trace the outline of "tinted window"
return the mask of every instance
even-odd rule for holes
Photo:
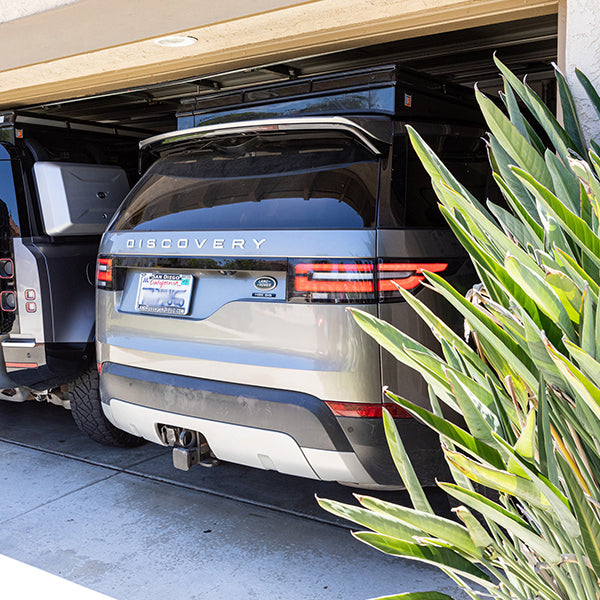
[[[291,139],[287,136],[271,136],[267,138],[252,136],[214,142],[208,147],[160,159],[149,170],[136,187],[114,225],[115,230],[164,230],[171,231],[197,229],[282,229],[289,228],[316,229],[326,228],[349,229],[373,227],[375,219],[378,175],[378,159],[356,142],[345,138],[307,137]]]
[[[15,184],[13,173],[13,165],[12,161],[6,160],[0,160],[0,228],[2,237],[8,235],[12,237],[20,236],[20,231]]]
[[[393,177],[391,201],[391,211],[397,224],[406,227],[449,227],[438,207],[438,199],[431,185],[431,180],[405,135],[395,139],[393,166]],[[490,170],[484,143],[479,137],[456,135],[427,135],[423,136],[426,143],[433,149],[453,175],[477,198],[484,201],[487,195],[487,186],[490,180]]]

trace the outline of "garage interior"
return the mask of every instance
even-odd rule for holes
[[[221,92],[252,86],[302,78],[321,73],[395,63],[401,67],[421,72],[444,81],[471,87],[477,82],[480,89],[494,97],[502,84],[493,61],[493,52],[519,76],[527,76],[528,81],[550,107],[554,107],[556,96],[552,65],[557,59],[558,15],[549,15],[401,40],[363,47],[302,57],[282,63],[269,63],[241,69],[182,79],[95,95],[13,108],[31,115],[83,121],[119,127],[134,127],[149,136],[176,129],[176,113],[181,99],[212,96]]]

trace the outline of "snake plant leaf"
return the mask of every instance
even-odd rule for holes
[[[425,592],[415,592],[403,593],[390,596],[374,598],[370,600],[454,600],[451,596],[440,592],[432,591]]]
[[[384,321],[359,309],[353,308],[349,310],[359,326],[397,359],[421,374],[429,384],[433,386],[438,396],[451,407],[456,408],[456,404],[452,395],[442,367],[441,361],[439,356],[401,331]]]
[[[446,185],[474,203],[479,204],[470,192],[457,180],[418,133],[415,129],[407,124],[407,129],[413,148],[433,181],[441,181]]]
[[[502,74],[545,131],[558,154],[565,163],[568,155],[568,148],[576,149],[577,144],[573,142],[568,134],[559,123],[552,113],[533,90],[522,82],[494,55],[494,61]]]
[[[405,347],[405,351],[410,362],[405,363],[412,366],[434,390],[437,396],[448,406],[453,410],[458,412],[460,410],[456,402],[449,384],[445,375],[444,368],[445,363],[438,358],[434,358],[428,353],[423,352]]]
[[[444,339],[438,339],[442,349],[442,354],[447,363],[454,369],[460,369],[464,366],[462,361],[460,361],[459,356],[457,352],[455,347],[451,345]]]
[[[417,350],[426,354],[430,354],[434,361],[439,361],[439,357],[430,350],[390,324],[378,318],[371,314],[359,309],[352,308],[347,310],[349,310],[357,324],[376,341],[396,358],[414,368],[418,369],[419,365],[415,363],[406,352],[404,348]],[[443,371],[439,372],[443,375]]]
[[[571,340],[575,340],[577,336],[571,319],[558,295],[554,291],[544,280],[540,275],[517,261],[515,257],[508,255],[505,260],[505,267],[508,273],[536,303],[544,313],[557,323],[562,330]]]
[[[515,446],[515,451],[522,457],[530,462],[534,459],[536,444],[536,413],[533,409],[528,413],[525,425]]]
[[[473,456],[496,468],[502,468],[503,464],[502,458],[499,452],[448,420],[432,413],[425,409],[391,392],[386,391],[386,396],[401,406],[419,420],[430,427],[440,435],[450,440],[459,447]]]
[[[569,157],[569,165],[574,173],[576,174],[583,185],[595,215],[597,219],[600,218],[600,184],[586,161]]]
[[[530,137],[526,126],[525,125],[525,120],[518,105],[517,99],[512,89],[505,80],[504,83],[504,89],[500,96],[506,107],[510,120],[518,131],[531,143],[532,141]]]
[[[464,489],[454,484],[441,483],[438,485],[450,495],[479,513],[492,522],[507,530],[512,535],[526,544],[542,557],[544,561],[555,565],[561,562],[561,554],[553,545],[535,532],[530,525],[517,515],[510,512],[498,504],[476,492]]]
[[[580,536],[580,531],[576,520],[573,516],[571,508],[568,499],[561,491],[542,475],[532,467],[531,463],[522,459],[514,449],[502,439],[498,438],[499,443],[503,445],[505,449],[519,464],[519,468],[525,472],[527,477],[524,481],[530,482],[541,496],[543,500],[539,507],[552,517],[568,535],[575,537]]]
[[[389,516],[411,527],[422,531],[431,536],[439,539],[452,547],[455,551],[469,555],[477,559],[481,556],[477,547],[474,543],[466,527],[452,520],[433,514],[406,507],[369,496],[356,495],[357,499],[363,507],[377,513]]]
[[[489,141],[489,148],[488,152],[491,160],[493,161],[494,179],[503,181],[505,185],[518,200],[523,207],[523,214],[527,214],[532,219],[539,225],[541,225],[541,220],[537,211],[535,200],[530,193],[513,173],[511,167],[515,165],[515,160],[506,151],[498,141],[492,136]]]
[[[600,363],[580,346],[565,340],[565,345],[571,357],[577,364],[584,375],[589,378],[596,387],[600,389]]]
[[[600,358],[600,302],[598,297],[594,298],[596,305],[596,311],[595,332],[596,357]]]
[[[318,504],[325,510],[330,513],[382,534],[406,541],[413,542],[415,537],[423,535],[424,531],[392,516],[388,513],[377,512],[356,506],[332,500],[316,497]]]
[[[561,269],[568,274],[582,292],[586,289],[586,285],[590,289],[595,301],[597,300],[600,293],[600,287],[597,281],[587,272],[571,257],[558,249],[555,249],[555,259],[559,264]],[[598,274],[598,269],[595,270]]]
[[[597,220],[585,187],[583,183],[580,180],[580,199],[579,214],[584,223],[595,233],[597,234],[596,224]]]
[[[477,206],[467,203],[463,197],[448,187],[443,188],[445,194],[444,201],[445,207],[450,211],[452,205],[462,212],[468,224],[468,229],[480,245],[484,245],[488,253],[501,262],[507,254],[512,254],[518,258],[521,263],[532,269],[536,269],[537,265],[534,259],[523,249],[505,235],[495,222],[487,219],[481,209],[481,205]]]
[[[545,280],[555,293],[565,310],[571,322],[578,324],[580,323],[583,295],[572,279],[563,273],[554,271],[547,274]]]
[[[454,218],[441,206],[441,210],[461,244],[466,248],[475,264],[478,273],[486,286],[487,291],[491,294],[491,282],[509,293],[519,306],[523,307],[533,319],[537,326],[546,331],[554,339],[562,334],[556,325],[543,313],[539,311],[535,302],[507,272],[502,262],[498,262],[484,251],[465,231],[455,226]],[[503,299],[501,297],[493,299],[504,306],[508,306],[509,302],[503,303],[498,301]]]
[[[544,251],[538,250],[534,250],[535,257],[538,263],[545,272],[555,271],[562,272],[564,271],[560,263],[557,262],[553,255]],[[555,247],[551,250],[554,254]],[[579,280],[576,282],[579,283]]]
[[[450,463],[473,481],[502,493],[511,495],[542,510],[550,512],[552,506],[546,497],[531,479],[503,470],[495,469],[481,464],[459,453],[444,449],[445,457]]]
[[[550,419],[548,397],[544,379],[540,376],[540,384],[538,390],[538,408],[536,417],[537,421],[538,448],[539,458],[540,470],[554,486],[558,486],[558,472],[553,450],[553,442],[550,423]]]
[[[577,113],[574,100],[568,84],[563,74],[555,63],[552,63],[556,77],[562,113],[562,118],[566,132],[575,145],[574,149],[583,157],[585,154],[586,143]]]
[[[490,394],[480,385],[476,391],[473,385],[468,385],[466,381],[466,377],[461,378],[458,374],[448,369],[447,376],[460,409],[469,430],[474,437],[481,440],[492,447],[496,445],[492,432],[500,433],[501,429],[500,422],[494,413],[478,397],[477,391],[481,393]],[[493,398],[489,395],[489,403],[493,405]]]
[[[497,415],[502,424],[503,438],[512,443],[516,442],[516,437],[512,424],[518,422],[515,409],[511,399],[507,398],[502,389],[492,378],[487,378],[488,389],[494,398],[494,404]]]
[[[527,209],[521,199],[507,183],[505,179],[495,174],[493,176],[508,204],[516,215],[520,218],[523,226],[529,229],[533,237],[537,239],[536,247],[543,247],[542,244],[544,237],[544,230],[536,210],[532,209]],[[510,169],[508,169],[514,179],[518,181]],[[533,213],[537,216],[537,220],[534,218]]]
[[[578,400],[584,402],[587,407],[594,415],[596,419],[600,419],[600,389],[596,386],[576,366],[563,355],[556,350],[550,343],[547,343],[547,348],[551,356],[554,360],[562,375],[566,383],[573,389]]]
[[[552,215],[548,215],[544,227],[544,239],[545,249],[550,253],[554,248],[558,248],[575,258],[572,249],[562,229]]]
[[[547,187],[552,187],[552,180],[543,159],[535,148],[531,144],[517,129],[497,106],[475,87],[476,97],[481,111],[492,134],[506,150],[514,160],[514,164],[519,164]]]
[[[483,586],[488,586],[490,582],[489,576],[482,570],[467,559],[451,549],[442,547],[423,546],[413,543],[406,542],[371,532],[352,532],[353,536],[363,542],[387,554],[409,558],[449,570]]]
[[[591,163],[594,169],[595,173],[597,177],[600,177],[600,155],[592,149],[590,149],[588,153]]]
[[[456,348],[463,358],[479,372],[486,376],[494,376],[489,367],[479,356],[454,330],[444,323],[444,321],[430,309],[413,294],[406,290],[399,288],[400,293],[404,299],[423,320],[430,328],[436,337],[443,339]]]
[[[513,216],[512,214],[501,207],[492,203],[487,204],[488,209],[494,216],[502,228],[504,233],[524,248],[529,244],[535,248],[541,248],[540,241],[538,237],[521,221]]]
[[[553,180],[554,185],[555,195],[563,201],[568,206],[571,211],[580,216],[580,185],[577,176],[557,158],[555,154],[548,149],[545,154],[545,161]]]
[[[455,509],[456,514],[466,527],[473,543],[487,560],[494,558],[497,550],[495,542],[488,532],[466,507],[460,506]]]
[[[537,385],[536,369],[530,358],[517,343],[488,316],[474,306],[454,289],[450,284],[436,274],[427,272],[426,278],[440,294],[450,302],[465,318],[472,325],[477,324],[476,328],[480,336],[488,340],[505,358],[506,363],[510,365],[512,370],[517,373],[531,389],[535,389]]]
[[[581,84],[584,88],[595,109],[599,117],[600,115],[600,97],[596,91],[593,85],[586,75],[578,69],[575,69],[576,76]]]
[[[582,540],[593,569],[597,576],[600,577],[600,522],[597,515],[590,506],[586,499],[585,494],[571,468],[562,457],[559,456],[561,471],[563,477],[568,491],[570,500],[577,518],[581,533]]]
[[[560,371],[556,365],[554,360],[547,350],[547,336],[542,330],[538,328],[526,312],[527,311],[521,310],[520,315],[523,322],[526,339],[532,357],[535,361],[538,368],[548,383],[560,387],[564,384],[564,380]]]
[[[596,313],[594,306],[594,300],[588,286],[584,291],[583,295],[580,330],[580,342],[581,350],[593,359],[596,357],[596,344],[595,335]],[[600,368],[599,363],[597,368]],[[596,370],[598,374],[600,371]]]
[[[583,219],[572,212],[553,194],[545,187],[537,181],[528,173],[514,166],[513,171],[523,180],[526,185],[536,196],[550,211],[572,237],[572,238],[598,268],[600,268],[600,239]]]
[[[383,408],[383,418],[384,428],[388,445],[393,461],[408,492],[414,507],[424,513],[433,514],[433,510],[419,481],[394,422],[394,420],[387,409]]]

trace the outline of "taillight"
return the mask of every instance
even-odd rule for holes
[[[100,257],[97,259],[96,280],[97,286],[104,289],[112,289],[113,277],[113,262],[112,258],[106,258]]]
[[[390,413],[393,418],[413,418],[410,414],[400,406],[394,403],[360,403],[348,402],[326,401],[326,403],[334,415],[342,417],[375,418],[382,418],[382,409],[385,407]]]
[[[438,272],[444,272],[448,267],[448,263],[436,262],[390,262],[380,261],[377,266],[377,280],[379,296],[380,301],[397,299],[401,298],[398,287],[407,290],[411,290],[419,286],[424,279],[423,271]]]
[[[403,299],[397,287],[413,291],[425,280],[424,271],[437,272],[447,271],[449,262],[415,262],[387,261],[381,260],[377,263],[371,260],[345,260],[322,261],[298,260],[290,262],[288,281],[288,300],[311,302],[362,303],[397,301]]]
[[[323,261],[301,261],[290,263],[290,273],[288,291],[288,299],[300,298],[306,301],[313,302],[323,301],[352,303],[373,302],[375,298],[375,283],[373,262],[366,260],[353,261],[346,260],[329,262]]]

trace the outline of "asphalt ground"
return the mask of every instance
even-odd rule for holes
[[[461,597],[452,581],[433,567],[384,555],[353,539],[348,530],[351,525],[324,512],[315,502],[315,495],[355,503],[352,490],[334,483],[324,483],[228,464],[209,469],[196,467],[186,473],[172,468],[170,450],[152,444],[125,450],[99,446],[77,430],[68,411],[56,406],[31,402],[21,404],[2,402],[0,406],[0,586],[1,598],[85,599],[96,591],[116,600],[159,599],[171,596],[188,599],[363,599],[403,592],[433,590]],[[400,503],[409,502],[405,492],[362,492]],[[448,514],[447,500],[438,490],[428,494],[437,511]]]

